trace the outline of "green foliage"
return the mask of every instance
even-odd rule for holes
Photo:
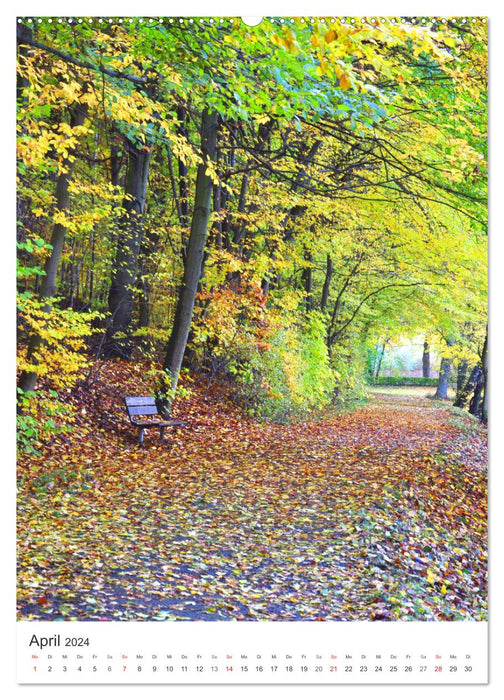
[[[365,378],[367,373],[367,355],[365,347],[354,337],[341,344],[334,350],[331,364],[337,381],[337,389],[335,399],[339,404],[348,401],[364,399],[367,395]]]
[[[383,376],[376,378],[370,378],[368,382],[372,385],[395,386],[438,386],[438,379],[434,377],[418,377],[396,376]]]
[[[77,316],[55,313],[47,320],[34,302],[55,223],[66,229],[57,288],[65,306],[102,310],[108,303],[115,249],[121,245],[120,204],[134,196],[116,183],[128,182],[131,148],[152,150],[137,273],[132,328],[121,329],[126,336],[145,334],[144,353],[156,352],[170,338],[186,257],[197,171],[202,159],[198,129],[204,109],[219,113],[216,158],[204,162],[213,184],[212,211],[205,248],[205,261],[191,329],[191,355],[198,369],[235,375],[259,414],[286,416],[326,402],[336,393],[340,402],[363,394],[373,358],[361,349],[419,334],[453,339],[456,356],[471,357],[486,326],[486,27],[484,21],[419,24],[393,21],[354,23],[327,18],[281,20],[269,18],[253,29],[234,19],[163,22],[131,18],[128,23],[111,18],[107,24],[27,22],[39,47],[20,47],[18,70],[23,85],[19,101],[20,293],[23,328],[42,334],[45,344],[37,359],[37,372],[71,385],[73,361],[83,354],[83,343],[69,351],[68,339],[79,325]],[[69,207],[64,213],[55,207],[54,177],[74,160]],[[72,128],[67,115],[77,102],[87,108],[84,125]],[[149,327],[135,331],[140,299],[148,305]],[[307,309],[322,309],[324,316],[306,315]]]
[[[161,368],[154,363],[146,373],[146,378],[148,382],[152,387],[152,394],[161,401],[171,406],[175,398],[175,392],[173,386],[173,378],[170,370]],[[191,390],[182,382],[177,385],[177,396],[180,400],[191,396]],[[187,377],[188,371],[184,369],[180,372],[183,378]]]
[[[72,429],[73,417],[73,411],[68,405],[58,398],[58,393],[53,390],[41,390],[30,392],[24,392],[18,387],[18,406],[21,410],[17,415],[16,423],[17,431],[17,445],[19,453],[39,455],[38,449],[44,440],[61,433],[68,432]]]
[[[45,302],[35,298],[28,290],[18,294],[18,314],[20,337],[24,336],[24,331],[28,327],[37,331],[41,340],[40,344],[30,357],[25,349],[18,353],[18,371],[35,372],[44,380],[44,386],[54,387],[25,392],[18,386],[18,406],[17,425],[18,447],[21,452],[36,452],[35,444],[41,440],[67,430],[71,427],[71,411],[65,403],[58,398],[58,392],[68,391],[84,374],[91,362],[85,352],[85,340],[94,332],[90,323],[101,316],[97,312],[79,313],[71,309],[61,309],[56,306],[48,307]]]
[[[335,375],[331,367],[325,340],[325,324],[323,316],[316,312],[311,312],[300,333],[299,343],[302,367],[301,378],[301,396],[311,405],[324,405],[335,387]]]
[[[335,375],[330,365],[327,349],[323,336],[323,319],[319,314],[313,313],[301,324],[290,323],[278,327],[269,335],[269,348],[261,351],[256,349],[242,365],[236,376],[242,387],[242,398],[246,397],[252,412],[257,415],[283,422],[288,421],[292,418],[315,407],[319,407],[329,403],[335,388]]]
[[[41,340],[40,345],[30,358],[25,352],[18,356],[18,366],[21,371],[36,372],[39,377],[47,377],[56,388],[66,388],[77,379],[83,377],[84,370],[89,366],[89,360],[83,352],[85,348],[85,339],[93,333],[92,322],[102,316],[97,312],[80,313],[70,309],[59,309],[55,304],[48,306],[46,300],[40,301],[29,292],[23,292],[18,297],[18,307],[19,329],[21,337],[26,327],[37,333]]]
[[[30,279],[33,275],[44,275],[46,274],[41,265],[35,262],[35,257],[41,257],[53,247],[48,244],[46,244],[42,238],[28,238],[24,241],[17,243],[18,252],[16,274],[18,281]],[[27,257],[29,261],[24,262]]]

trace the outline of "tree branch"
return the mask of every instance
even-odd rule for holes
[[[59,57],[66,62],[89,70],[96,71],[111,77],[125,79],[135,84],[144,86],[148,83],[147,79],[107,68],[101,64],[97,66],[91,63],[77,59],[72,56],[52,47],[39,42],[29,37],[26,33],[21,30],[20,25],[18,25],[18,31],[17,35],[19,44],[27,44],[33,47]]]

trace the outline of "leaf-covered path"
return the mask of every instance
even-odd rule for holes
[[[353,413],[287,426],[255,422],[211,394],[194,396],[182,407],[189,426],[163,445],[156,435],[147,436],[145,449],[136,446],[134,433],[124,420],[117,392],[105,397],[97,391],[81,394],[81,418],[72,437],[61,438],[20,466],[19,524],[19,619],[148,620],[297,620],[484,619],[486,615],[486,432],[478,423],[428,399],[375,396],[369,404]],[[111,432],[117,418],[123,422]]]

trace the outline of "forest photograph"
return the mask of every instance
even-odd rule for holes
[[[231,17],[21,17],[16,20],[17,272],[17,620],[33,621],[487,621],[487,425],[488,421],[487,208],[487,21],[478,17],[267,17],[254,27]]]

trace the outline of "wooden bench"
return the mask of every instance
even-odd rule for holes
[[[149,428],[160,428],[160,438],[164,439],[165,428],[173,426],[182,427],[186,425],[183,421],[171,420],[165,420],[161,418],[154,397],[142,396],[135,396],[133,397],[125,397],[125,401],[126,407],[130,421],[133,425],[139,428],[139,444],[143,446],[144,431]],[[144,418],[149,415],[148,419]]]

